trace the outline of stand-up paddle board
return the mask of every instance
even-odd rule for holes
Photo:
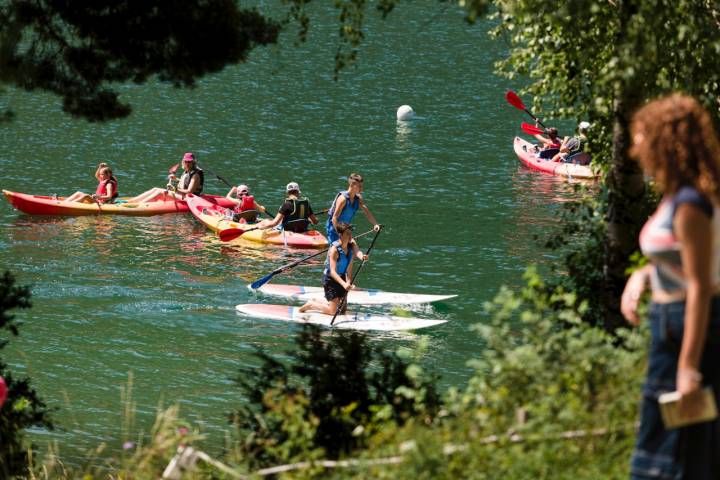
[[[445,323],[446,320],[411,318],[369,313],[348,313],[337,316],[332,326],[334,328],[358,330],[392,331],[405,330],[415,330]],[[284,305],[262,304],[242,304],[236,306],[237,312],[256,318],[279,320],[288,322],[307,323],[329,327],[333,316],[314,312],[299,312],[297,307]]]
[[[349,304],[371,305],[392,304],[400,305],[426,303],[430,303],[450,299],[458,295],[437,295],[402,293],[387,292],[373,289],[353,289],[348,294],[347,300]],[[324,289],[321,287],[317,287],[293,285],[271,284],[268,283],[256,290],[248,287],[252,292],[259,292],[271,296],[287,298],[299,301],[307,301],[313,299],[324,299]]]

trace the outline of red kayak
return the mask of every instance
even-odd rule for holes
[[[126,201],[128,199],[118,198],[114,204],[107,204],[76,202],[65,201],[64,197],[55,197],[40,195],[32,195],[3,190],[3,193],[9,202],[18,210],[31,215],[66,216],[96,215],[101,214],[139,216],[149,216],[161,214],[189,212],[189,208],[184,200],[178,200],[170,194],[153,201],[139,203]],[[210,203],[227,207],[234,206],[233,202],[221,196],[211,195],[201,195]]]
[[[558,162],[554,162],[546,159],[538,158],[535,151],[535,146],[531,143],[519,137],[515,137],[514,142],[514,150],[521,162],[531,169],[554,175],[580,179],[594,179],[598,178],[598,174],[594,173],[589,166]]]

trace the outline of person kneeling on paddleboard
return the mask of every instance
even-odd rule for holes
[[[280,208],[274,219],[261,221],[257,225],[257,229],[265,229],[272,228],[280,224],[284,230],[297,233],[303,233],[308,231],[309,223],[316,224],[318,223],[308,199],[304,197],[300,197],[300,190],[299,185],[295,182],[291,182],[286,185],[287,198]]]
[[[352,228],[348,223],[340,222],[336,228],[340,238],[332,243],[328,251],[323,274],[323,284],[326,301],[320,300],[310,300],[299,308],[299,312],[316,311],[329,315],[334,315],[338,308],[339,303],[354,286],[348,282],[348,275],[352,270],[353,259],[357,258],[363,261],[368,261],[368,255],[362,253],[357,244],[352,237]],[[340,314],[345,312],[347,303],[346,301]]]
[[[231,189],[225,197],[237,205],[233,210],[233,221],[238,221],[243,218],[248,223],[253,223],[257,222],[258,211],[266,214],[266,208],[255,201],[254,196],[250,195],[249,187],[243,184]]]
[[[351,173],[348,178],[348,187],[347,191],[342,191],[337,194],[328,212],[328,219],[326,223],[326,231],[329,245],[340,238],[337,232],[337,225],[342,222],[351,223],[358,209],[362,209],[369,221],[373,224],[373,228],[376,232],[380,230],[380,226],[365,204],[362,196],[363,188],[363,177],[359,174],[355,173]]]
[[[95,176],[99,182],[95,194],[89,195],[83,192],[79,191],[66,198],[65,201],[76,202],[106,204],[113,203],[118,196],[118,180],[113,176],[111,168],[105,163],[100,163],[96,171]]]

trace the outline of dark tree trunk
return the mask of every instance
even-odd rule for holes
[[[620,299],[627,277],[625,272],[629,264],[629,256],[638,249],[638,235],[644,220],[643,198],[645,193],[645,186],[642,173],[637,163],[628,156],[630,142],[629,121],[642,95],[627,86],[621,86],[614,107],[614,122],[612,156],[612,164],[606,180],[608,192],[607,235],[605,246],[604,268],[606,317],[605,328],[611,331],[625,323],[619,311]]]

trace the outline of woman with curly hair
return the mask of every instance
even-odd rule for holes
[[[635,113],[631,126],[632,142],[631,155],[637,159],[647,175],[653,177],[663,196],[658,208],[644,226],[640,235],[640,247],[651,263],[634,273],[628,281],[621,299],[622,314],[633,324],[638,324],[637,303],[649,280],[652,301],[649,316],[652,339],[650,349],[647,376],[643,390],[640,427],[632,460],[632,478],[703,479],[720,479],[720,423],[719,419],[668,430],[662,423],[658,400],[659,394],[677,390],[681,396],[678,406],[679,415],[694,416],[702,407],[701,387],[711,386],[717,398],[720,391],[720,144],[708,113],[696,99],[680,94],[674,94],[651,102]]]

